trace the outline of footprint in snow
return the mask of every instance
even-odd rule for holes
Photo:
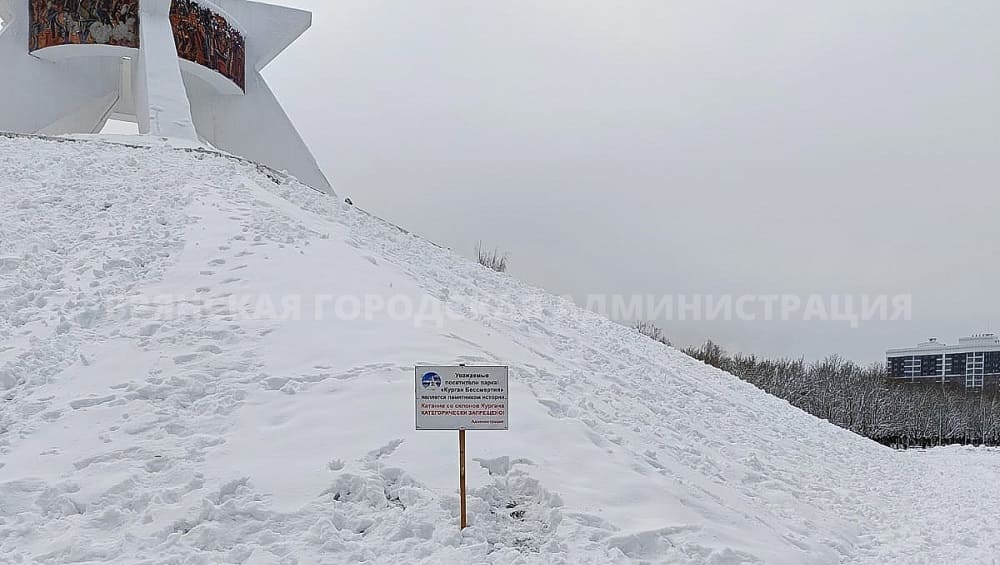
[[[511,459],[508,455],[492,459],[480,458],[474,458],[473,461],[479,463],[482,468],[486,469],[491,476],[505,476],[509,474],[515,465],[520,465],[533,466],[535,462],[526,458],[521,458]]]
[[[404,439],[396,439],[375,450],[369,452],[368,455],[371,459],[376,460],[392,455],[403,443]]]
[[[75,411],[83,408],[87,408],[114,401],[117,397],[116,394],[102,397],[78,399],[70,402],[70,405]]]

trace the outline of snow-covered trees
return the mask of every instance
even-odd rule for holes
[[[907,384],[888,380],[884,365],[879,363],[863,366],[835,355],[809,364],[802,359],[766,359],[752,355],[730,354],[711,340],[701,346],[684,349],[686,354],[731,373],[773,395],[786,400],[802,410],[881,443],[899,447],[951,444],[969,444],[1000,445],[1000,390],[994,382],[981,391],[966,391],[961,385],[943,384]],[[641,322],[633,326],[642,333],[660,342],[669,343],[661,330],[651,323]]]
[[[981,391],[966,391],[961,385],[943,384],[909,384],[889,381],[882,363],[863,367],[834,355],[809,365],[800,360],[760,360],[754,357],[727,354],[715,344],[708,343],[703,347],[686,350],[693,356],[732,373],[812,414],[852,431],[888,445],[903,446],[921,445],[968,444],[1000,445],[1000,393],[994,384]]]

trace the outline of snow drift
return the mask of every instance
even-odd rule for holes
[[[988,563],[997,552],[996,495],[961,486],[995,479],[994,452],[954,449],[918,454],[897,454],[803,413],[720,371],[562,300],[471,262],[284,176],[229,156],[157,145],[134,147],[96,141],[0,137],[0,560],[4,563],[633,563]],[[458,531],[456,434],[413,431],[413,365],[456,362],[508,364],[511,368],[511,431],[469,433],[471,528]]]

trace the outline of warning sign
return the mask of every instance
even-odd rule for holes
[[[508,430],[508,367],[437,366],[415,367],[416,430]]]

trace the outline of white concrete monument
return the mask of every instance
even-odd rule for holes
[[[259,72],[312,24],[310,12],[245,0],[0,0],[0,17],[5,23],[0,35],[0,131],[52,135],[100,132],[110,118],[136,122],[142,134],[202,143],[290,173],[312,187],[331,193],[332,187]]]

